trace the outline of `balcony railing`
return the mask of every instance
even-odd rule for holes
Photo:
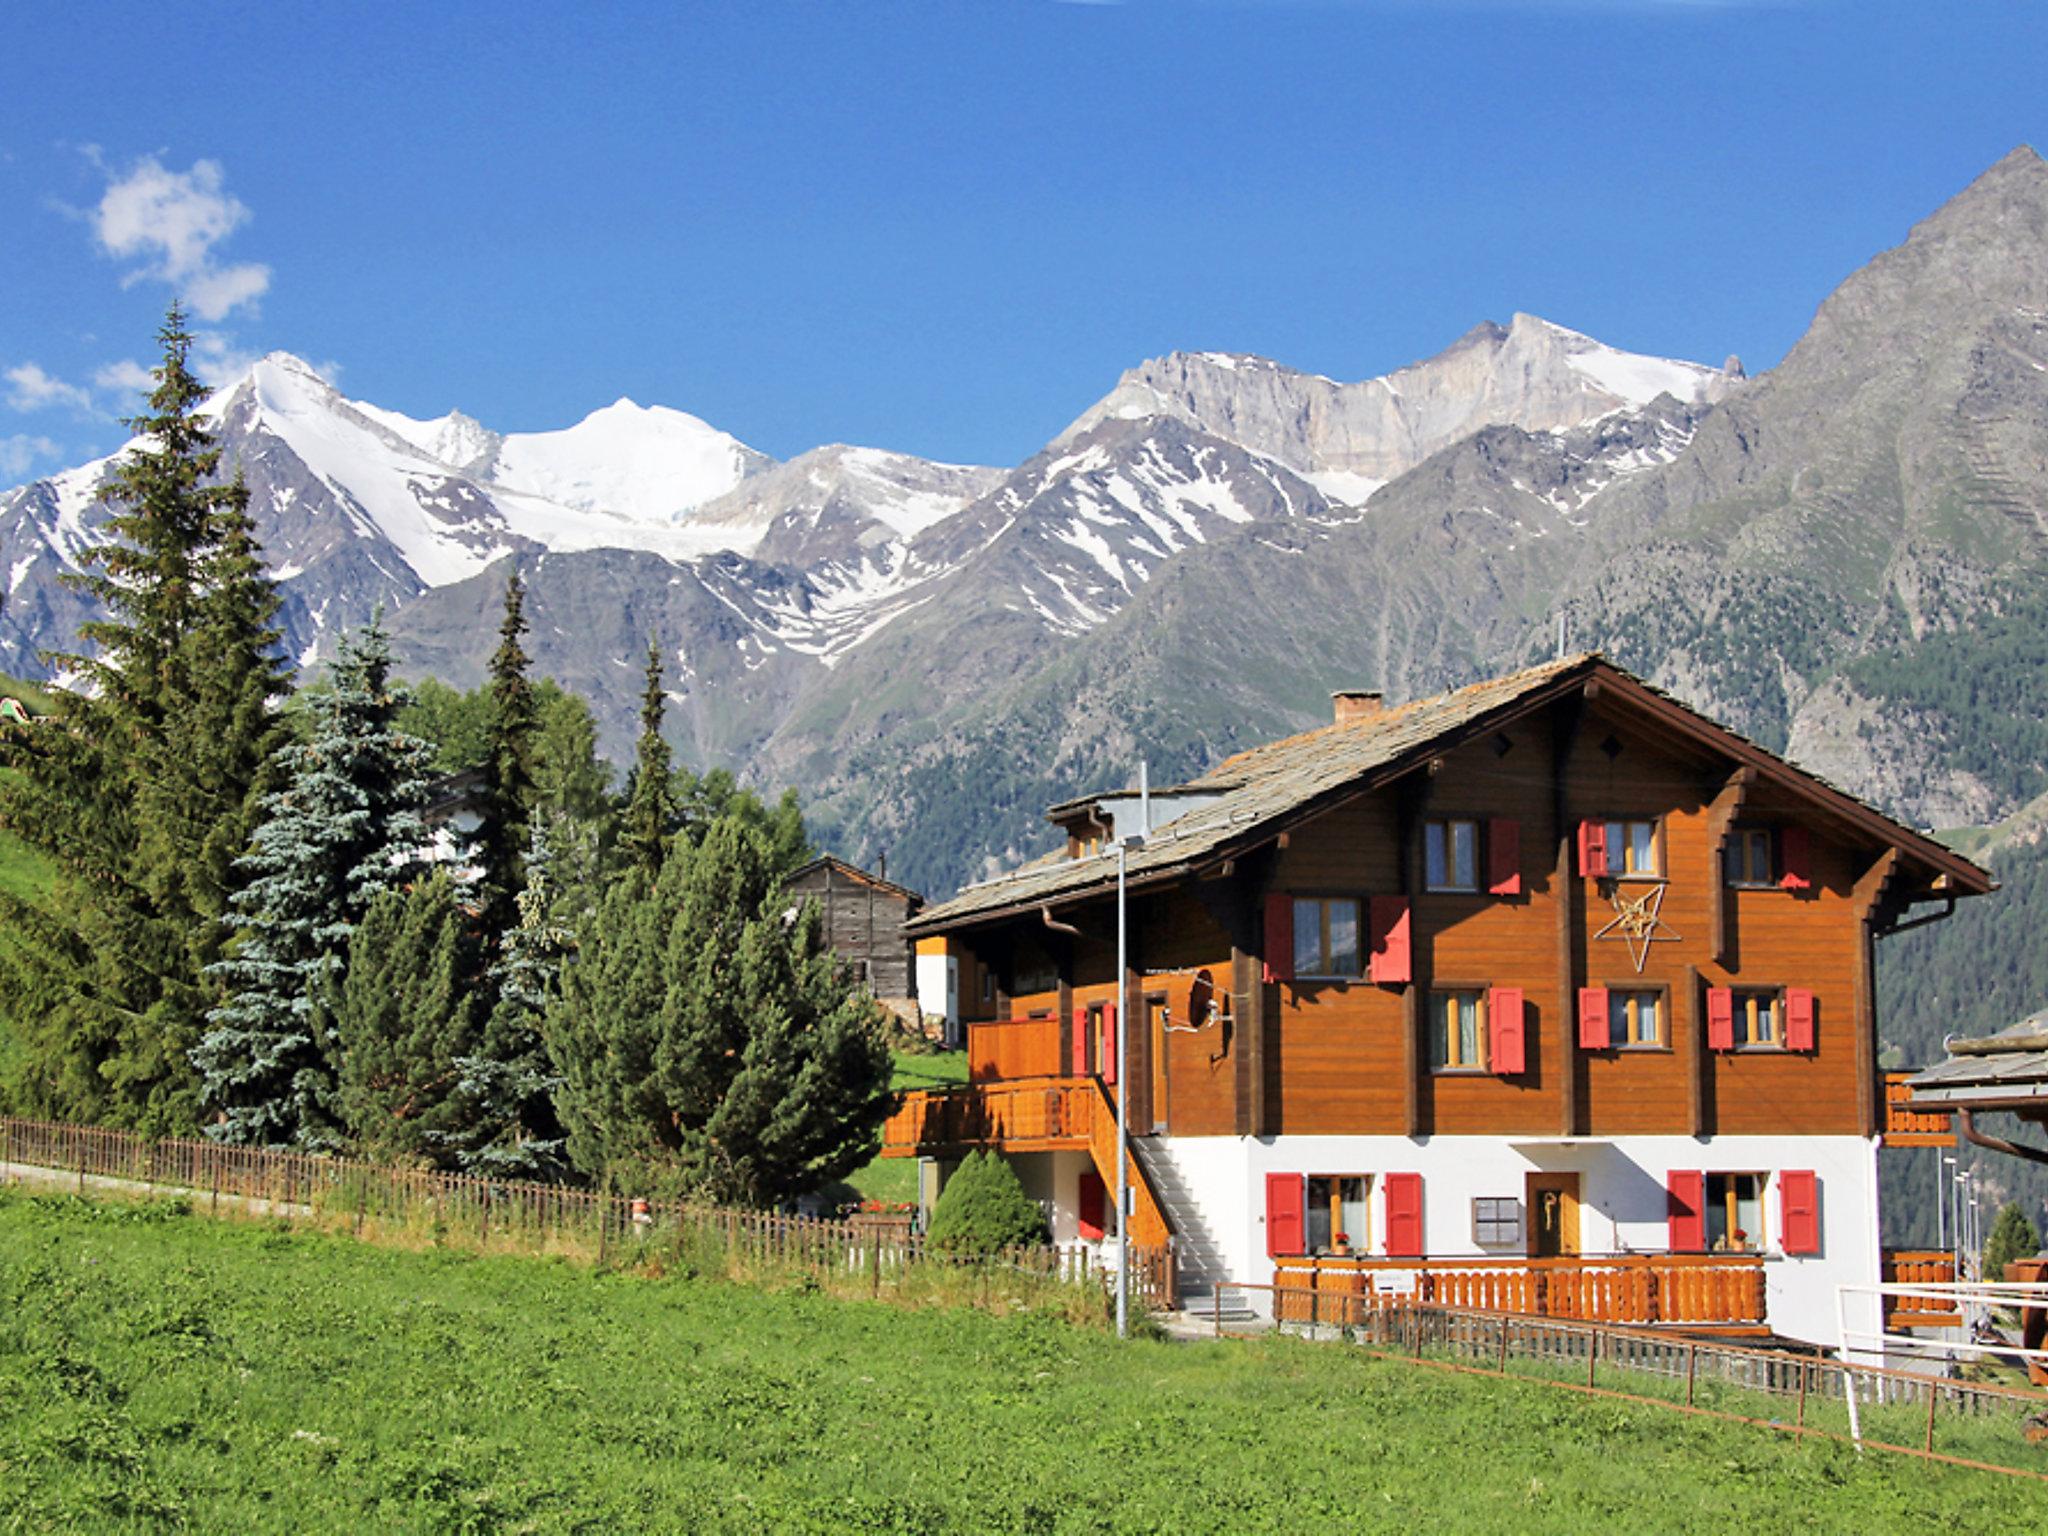
[[[1887,1284],[1922,1286],[1953,1285],[1957,1278],[1954,1254],[1945,1251],[1886,1250],[1882,1256],[1882,1280]],[[1928,1297],[1895,1298],[1886,1313],[1885,1326],[1888,1331],[1922,1328],[1960,1327],[1963,1320],[1959,1310]]]
[[[1913,1074],[1906,1072],[1887,1072],[1885,1076],[1885,1099],[1886,1117],[1883,1138],[1885,1145],[1952,1147],[1957,1143],[1950,1115],[1908,1108],[1913,1095],[1908,1083]]]
[[[1759,1331],[1766,1321],[1763,1259],[1755,1255],[1670,1255],[1628,1254],[1602,1257],[1499,1259],[1488,1258],[1384,1259],[1321,1257],[1283,1258],[1276,1261],[1276,1307],[1283,1322],[1412,1305],[1429,1305],[1621,1324],[1678,1326]]]
[[[1057,1076],[1066,1066],[1061,1059],[1060,1021],[1055,1017],[974,1022],[967,1025],[970,1076],[976,1083],[994,1080]]]

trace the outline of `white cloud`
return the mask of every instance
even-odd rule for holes
[[[132,359],[124,359],[103,366],[96,370],[93,380],[96,389],[126,396],[149,393],[155,388],[155,381],[149,369],[144,365]]]
[[[3,376],[7,387],[7,404],[16,411],[31,411],[61,406],[88,413],[93,406],[88,392],[85,388],[54,378],[33,361],[6,370]]]
[[[58,444],[46,437],[16,434],[0,438],[0,485],[11,484],[26,477],[32,465],[41,460],[57,458],[61,451]]]
[[[144,263],[126,275],[124,285],[154,279],[174,287],[202,320],[218,321],[238,307],[253,303],[269,288],[270,269],[257,263],[221,264],[215,250],[251,217],[247,206],[225,190],[223,169],[217,161],[200,159],[186,172],[170,171],[154,156],[147,156],[109,184],[91,220],[100,246],[113,257]]]

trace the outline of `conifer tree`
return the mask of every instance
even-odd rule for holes
[[[472,1107],[461,1090],[461,1060],[478,1052],[482,1015],[475,989],[477,946],[448,874],[438,870],[406,891],[389,891],[375,898],[352,934],[346,966],[328,976],[316,1013],[316,1028],[334,1033],[341,1050],[340,1103],[347,1136],[367,1155],[396,1161],[450,1166],[472,1119]]]
[[[523,865],[536,796],[535,741],[539,728],[539,713],[521,637],[527,630],[522,580],[516,567],[509,573],[499,642],[489,667],[490,714],[478,808],[481,821],[474,850],[480,873],[477,894],[480,930],[489,945],[518,922],[517,897],[523,883]]]
[[[80,628],[85,651],[51,659],[81,685],[58,693],[55,715],[33,731],[12,728],[5,736],[7,775],[0,779],[0,820],[54,868],[54,890],[36,904],[4,898],[13,943],[0,947],[0,1007],[18,1028],[14,1096],[33,1111],[162,1131],[191,1129],[197,1116],[197,1076],[188,1057],[219,988],[206,970],[220,955],[234,860],[245,846],[283,729],[274,704],[283,676],[272,625],[277,599],[262,569],[242,482],[219,483],[221,451],[199,410],[207,392],[188,365],[192,339],[174,306],[159,336],[164,351],[146,413],[128,422],[141,440],[121,460],[102,495],[112,512],[73,580],[101,614]]]
[[[621,818],[620,847],[627,861],[651,879],[658,876],[676,815],[674,780],[670,750],[662,734],[665,705],[659,644],[650,636],[634,766]]]
[[[699,847],[673,847],[656,883],[635,871],[606,895],[562,977],[562,996],[550,1013],[549,1039],[563,1082],[559,1101],[576,1165],[619,1186],[765,1205],[781,1202],[838,1177],[871,1156],[890,1101],[890,1062],[880,1013],[824,946],[815,905],[790,917],[767,835],[747,819],[729,815],[712,824]]]
[[[533,825],[525,867],[525,884],[518,897],[519,922],[504,934],[499,959],[488,979],[495,996],[477,1054],[458,1059],[459,1091],[465,1103],[463,1124],[450,1126],[443,1140],[465,1171],[504,1178],[555,1178],[565,1172],[564,1136],[553,1102],[559,1082],[542,1035],[546,1010],[556,994],[560,964],[574,946],[574,934],[556,919],[552,848],[541,821]]]
[[[267,796],[251,852],[240,861],[248,883],[236,894],[230,925],[239,936],[235,950],[213,969],[227,983],[229,996],[209,1014],[209,1029],[194,1052],[207,1108],[218,1115],[208,1134],[238,1144],[327,1148],[339,1137],[336,1041],[314,1029],[314,1003],[327,975],[345,960],[351,933],[375,897],[416,877],[428,840],[423,820],[432,748],[395,726],[407,694],[391,677],[393,659],[380,610],[362,631],[342,636],[326,688],[311,696],[311,735],[279,756],[285,785]]]

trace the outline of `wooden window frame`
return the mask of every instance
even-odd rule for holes
[[[1609,1001],[1609,1044],[1606,1049],[1611,1052],[1632,1054],[1669,1053],[1672,1049],[1672,989],[1668,982],[1647,982],[1641,977],[1632,976],[1621,981],[1600,981],[1597,985],[1607,992]],[[1651,994],[1656,996],[1659,1013],[1659,1042],[1653,1045],[1629,1042],[1621,1037],[1615,1026],[1612,1011],[1617,998],[1630,994]]]
[[[1485,896],[1486,818],[1463,815],[1427,818],[1424,823],[1424,893],[1432,895]],[[1470,884],[1450,883],[1455,878],[1454,855],[1455,839],[1451,829],[1457,826],[1469,826],[1472,830],[1472,879]],[[1429,880],[1429,841],[1432,833],[1440,834],[1443,840],[1446,883],[1434,883]]]
[[[1483,1077],[1493,1075],[1490,1060],[1490,993],[1492,989],[1490,983],[1444,980],[1432,982],[1427,994],[1431,1066],[1432,1075]],[[1436,1032],[1441,1002],[1445,998],[1468,994],[1477,998],[1479,1012],[1478,1042],[1481,1059],[1477,1064],[1441,1064],[1436,1061]],[[1451,1033],[1448,1018],[1443,1021],[1447,1044]]]
[[[1600,878],[1609,880],[1648,883],[1668,881],[1669,865],[1664,816],[1655,814],[1608,813],[1598,817],[1605,829],[1603,835],[1606,845],[1607,873]],[[1656,866],[1655,872],[1629,871],[1620,867],[1632,842],[1626,834],[1631,825],[1644,823],[1651,828],[1651,844]],[[1624,831],[1618,847],[1610,832],[1618,826]]]
[[[1374,1183],[1373,1175],[1361,1172],[1325,1173],[1304,1174],[1303,1221],[1303,1256],[1335,1256],[1335,1237],[1340,1233],[1350,1240],[1346,1245],[1352,1257],[1370,1253],[1371,1233],[1371,1201]],[[1318,1181],[1325,1181],[1332,1185],[1327,1207],[1332,1241],[1329,1249],[1317,1249],[1311,1240],[1311,1214],[1315,1208],[1314,1187]],[[1365,1234],[1354,1233],[1341,1225],[1342,1193],[1340,1183],[1345,1180],[1357,1180],[1362,1186],[1359,1204],[1365,1209]]]
[[[1728,889],[1756,891],[1780,890],[1778,836],[1776,828],[1752,823],[1735,825],[1729,829],[1727,843],[1724,847],[1722,878]],[[1761,879],[1748,878],[1734,879],[1729,872],[1727,856],[1740,842],[1746,844],[1747,840],[1756,837],[1764,839],[1766,875]]]
[[[1706,1252],[1762,1254],[1767,1251],[1767,1218],[1766,1193],[1770,1183],[1769,1172],[1757,1169],[1706,1170],[1703,1175],[1702,1238]],[[1757,1229],[1753,1232],[1736,1224],[1739,1205],[1731,1180],[1748,1177],[1756,1181],[1755,1201]],[[1718,1204],[1723,1205],[1722,1216],[1728,1232],[1743,1232],[1749,1240],[1744,1246],[1715,1247],[1711,1233],[1713,1212]],[[1724,1182],[1722,1199],[1717,1202],[1714,1186],[1717,1179]]]
[[[1787,1054],[1786,1038],[1788,1019],[1786,988],[1763,986],[1730,986],[1734,1033],[1732,1049],[1735,1053]],[[1769,998],[1772,1002],[1774,1035],[1770,1041],[1745,1040],[1741,1037],[1747,1026],[1747,1014],[1744,1006],[1745,998]]]
[[[1519,1253],[1526,1244],[1523,1202],[1518,1196],[1502,1197],[1472,1197],[1471,1204],[1472,1238],[1475,1247],[1488,1249],[1509,1248]],[[1482,1215],[1481,1206],[1506,1207],[1512,1211],[1513,1234],[1507,1237],[1486,1237],[1481,1234],[1489,1224],[1497,1229],[1509,1219],[1498,1214]]]
[[[1356,970],[1351,972],[1322,969],[1307,970],[1295,963],[1290,980],[1294,982],[1327,983],[1348,983],[1364,980],[1368,973],[1370,941],[1368,924],[1369,900],[1353,892],[1294,891],[1289,894],[1293,919],[1292,935],[1297,946],[1293,959],[1298,962],[1298,947],[1301,930],[1299,906],[1312,902],[1318,909],[1319,964],[1325,966],[1330,963],[1329,908],[1334,903],[1347,902],[1353,907],[1356,925]]]

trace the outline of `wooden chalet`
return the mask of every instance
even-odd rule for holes
[[[1202,776],[1144,798],[1122,791],[1053,807],[1064,850],[922,911],[908,926],[988,977],[983,993],[963,996],[972,1074],[965,1089],[909,1095],[886,1130],[885,1152],[952,1165],[972,1147],[1000,1147],[1050,1210],[1058,1240],[1102,1238],[1114,1231],[1114,1101],[1127,1094],[1135,1139],[1133,1242],[1169,1246],[1183,1297],[1237,1284],[1260,1310],[1302,1289],[1334,1289],[1629,1322],[1833,1338],[1837,1283],[1879,1279],[1876,1155],[1893,1113],[1878,1055],[1872,944],[1920,908],[1990,891],[1979,867],[1593,655],[1579,655],[1392,709],[1370,694],[1338,694],[1333,724],[1238,754]],[[1127,844],[1130,969],[1115,974],[1116,841]]]
[[[825,943],[848,962],[877,998],[896,1000],[914,999],[917,993],[914,949],[905,927],[925,904],[921,894],[889,881],[884,873],[869,872],[829,854],[811,861],[790,875],[786,888],[795,902],[811,897],[820,903]]]

